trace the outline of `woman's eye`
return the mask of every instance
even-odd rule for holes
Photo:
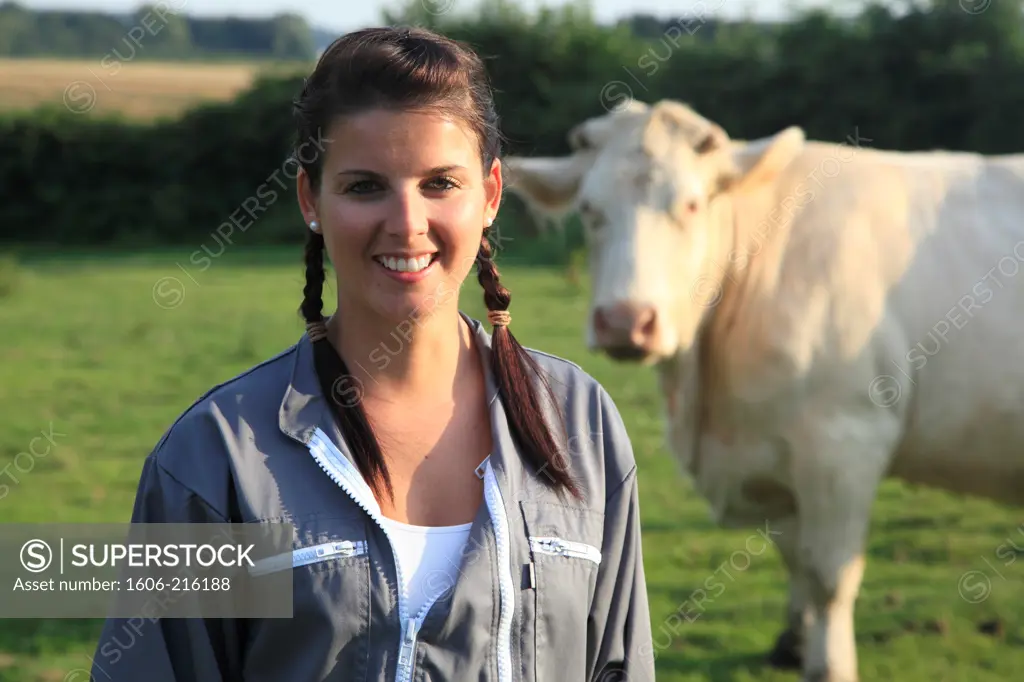
[[[360,181],[353,183],[347,187],[346,191],[355,194],[366,194],[374,190],[376,185],[376,182],[365,180],[367,181]]]
[[[439,177],[441,178],[436,178],[427,183],[427,188],[438,190],[446,190],[455,189],[458,187],[458,183],[453,178],[447,177]]]

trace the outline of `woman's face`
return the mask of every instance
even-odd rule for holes
[[[478,143],[472,131],[459,122],[433,114],[375,110],[337,121],[326,135],[321,186],[314,194],[304,173],[299,176],[299,198],[306,221],[318,220],[328,255],[337,273],[339,307],[355,315],[381,318],[397,325],[445,306],[458,307],[458,291],[475,260],[484,227],[497,213],[501,192],[501,173],[498,161],[485,175],[482,167]]]

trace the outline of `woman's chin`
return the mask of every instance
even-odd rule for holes
[[[375,307],[383,318],[389,320],[398,328],[408,327],[413,328],[424,323],[435,314],[451,306],[454,296],[445,296],[432,293],[422,294],[410,294],[398,297],[390,297],[385,301],[379,301]]]

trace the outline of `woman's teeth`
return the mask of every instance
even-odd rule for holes
[[[417,272],[422,270],[429,266],[433,257],[432,255],[425,255],[420,257],[407,259],[390,257],[391,258],[380,257],[376,260],[385,267],[391,270],[399,272]]]

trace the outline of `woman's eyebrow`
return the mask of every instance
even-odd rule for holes
[[[452,171],[461,170],[466,170],[463,166],[455,164],[450,165],[441,166],[430,169],[426,174],[429,175],[434,175],[448,173]]]
[[[455,164],[439,166],[427,170],[422,174],[425,176],[435,175],[447,173],[458,170],[466,170],[462,165]],[[356,175],[367,176],[382,179],[386,177],[375,171],[364,169],[357,169],[345,169],[338,171],[337,175]]]
[[[337,175],[356,175],[369,176],[377,178],[382,178],[382,175],[374,171],[363,169],[344,169],[337,172]]]

